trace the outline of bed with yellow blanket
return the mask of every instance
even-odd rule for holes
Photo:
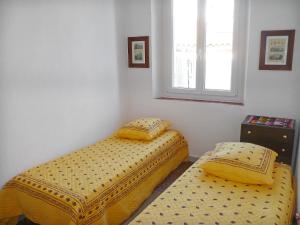
[[[291,217],[294,204],[294,192],[292,184],[292,178],[290,166],[276,163],[273,172],[274,181],[273,185],[263,185],[247,184],[231,181],[206,174],[200,167],[203,159],[200,159],[194,164],[175,182],[130,223],[130,225],[163,225],[167,224],[176,225],[228,225],[232,224],[241,225],[287,225],[291,224]]]
[[[0,192],[0,224],[15,224],[18,216],[23,214],[34,222],[44,225],[99,225],[103,224],[108,225],[119,224],[127,218],[151,193],[154,188],[173,170],[184,160],[188,157],[187,143],[179,132],[173,130],[169,130],[151,141],[143,141],[124,139],[119,138],[114,135],[102,141],[29,170],[15,177],[6,184]]]

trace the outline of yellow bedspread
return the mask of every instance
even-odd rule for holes
[[[137,141],[118,138],[114,136],[82,149],[31,169],[15,177],[4,186],[0,193],[0,224],[7,224],[14,222],[13,218],[23,213],[33,221],[45,225],[61,225],[118,224],[128,217],[151,192],[155,186],[160,182],[188,156],[187,144],[183,137],[176,131],[169,130],[152,141]]]
[[[273,175],[275,179],[273,186],[261,185],[250,185],[228,181],[223,179],[205,174],[199,167],[200,159],[138,216],[129,225],[135,225],[139,224],[146,225],[158,225],[162,224],[185,225],[230,225],[234,224],[239,225],[290,225],[291,214],[294,203],[294,193],[292,185],[292,179],[290,167],[285,165],[276,164]]]

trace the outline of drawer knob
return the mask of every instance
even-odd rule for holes
[[[282,151],[283,152],[285,152],[287,150],[283,148]]]
[[[283,135],[283,138],[286,139],[287,139],[287,135]]]
[[[251,134],[253,132],[251,131],[247,131],[248,134]]]

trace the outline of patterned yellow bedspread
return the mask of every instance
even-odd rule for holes
[[[217,177],[206,175],[199,167],[201,158],[190,168],[175,182],[137,217],[129,225],[135,225],[139,224],[146,225],[158,225],[162,224],[166,225],[170,224],[177,225],[230,225],[234,224],[239,225],[286,225],[290,224],[291,213],[294,203],[294,195],[291,172],[289,166],[285,165],[276,164],[273,175],[275,179],[274,185],[270,186],[262,185],[250,185],[228,181]]]
[[[23,213],[35,222],[52,225],[77,224],[79,225],[100,224],[107,224],[109,220],[106,209],[117,202],[155,172],[160,167],[174,156],[180,154],[181,161],[188,156],[187,148],[187,144],[183,137],[176,131],[169,130],[160,136],[152,141],[137,141],[124,139],[120,139],[114,136],[82,149],[31,169],[15,177],[4,186],[0,193],[0,224],[6,224],[9,219]]]

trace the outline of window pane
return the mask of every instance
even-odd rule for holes
[[[234,0],[210,0],[206,2],[206,62],[205,85],[205,89],[224,90],[231,90],[232,59],[233,41],[233,33],[234,11]]]
[[[173,53],[174,57],[172,86],[175,88],[196,88],[196,75],[197,43],[197,7],[198,5],[197,0],[173,0],[173,47],[174,51]]]

